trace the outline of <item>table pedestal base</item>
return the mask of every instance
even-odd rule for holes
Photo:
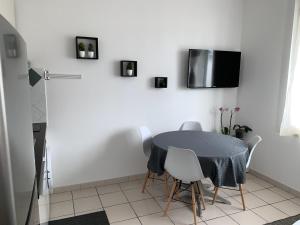
[[[209,197],[213,198],[214,194],[213,191],[209,190],[210,187],[211,189],[211,185],[207,184],[204,184],[200,181],[198,181],[198,184],[203,191],[203,195]],[[220,203],[231,205],[231,202],[225,198],[221,197],[222,196],[217,196],[216,201]],[[197,204],[197,213],[199,217],[203,214],[202,213],[201,203],[198,197],[196,198]],[[184,199],[191,199],[191,197],[190,192],[186,191],[185,192],[181,192],[181,196],[179,197],[183,200]],[[182,184],[182,185],[184,189],[188,186],[190,185],[186,184]],[[198,192],[197,195],[199,194]],[[180,201],[179,199],[178,201]]]

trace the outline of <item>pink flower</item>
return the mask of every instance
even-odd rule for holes
[[[240,107],[235,107],[234,110],[236,112],[240,111]]]

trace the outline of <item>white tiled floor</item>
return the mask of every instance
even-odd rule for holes
[[[138,179],[110,185],[93,187],[91,185],[85,186],[78,190],[68,191],[51,195],[50,216],[52,220],[104,210],[106,211],[109,220],[112,225],[188,225],[193,224],[193,214],[190,206],[184,203],[176,201],[172,202],[167,216],[163,216],[163,211],[166,204],[166,198],[164,195],[164,187],[160,181],[150,182],[145,193],[141,193],[143,179]],[[247,174],[247,181],[245,185],[245,198],[247,210],[242,211],[241,199],[238,191],[220,189],[219,194],[231,201],[232,205],[225,205],[221,203],[211,204],[211,198],[206,197],[206,210],[203,210],[202,217],[197,217],[198,225],[260,225],[290,216],[300,214],[300,199],[292,194],[272,185],[265,181],[256,177],[251,174]]]

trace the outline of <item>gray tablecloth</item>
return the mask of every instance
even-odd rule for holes
[[[246,163],[249,156],[249,151],[247,145],[242,141],[233,137],[210,132],[194,131],[173,131],[160,134],[153,138],[152,151],[148,163],[148,168],[159,175],[163,174],[164,170],[164,165],[166,157],[168,146],[172,146],[180,148],[185,148],[193,150],[198,157],[205,177],[209,177],[216,186],[228,186],[235,187],[239,184],[243,184],[245,181],[246,167]]]

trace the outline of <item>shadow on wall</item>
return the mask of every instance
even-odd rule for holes
[[[113,75],[119,77],[120,77],[120,61],[113,61]]]
[[[188,62],[188,50],[186,49],[183,50],[183,49],[178,51],[177,63],[178,69],[177,68],[179,78],[178,81],[178,87],[182,89],[187,89],[187,80]]]
[[[142,149],[142,145],[140,136],[137,129],[131,128],[118,132],[114,134],[108,139],[103,148],[99,149],[94,156],[90,156],[91,162],[86,162],[82,165],[91,165],[89,166],[85,166],[79,169],[78,173],[87,178],[86,182],[90,182],[107,179],[116,178],[121,176],[125,176],[137,174],[144,168],[146,172],[146,161]],[[95,172],[90,172],[96,170],[98,175],[91,176],[91,174],[95,174]],[[91,180],[96,178],[97,176],[97,180]]]
[[[76,56],[76,51],[75,38],[73,36],[69,36],[64,38],[65,40],[64,49],[65,47],[64,51],[64,55],[66,58],[70,58],[74,59]]]
[[[149,88],[151,88],[155,89],[155,77],[150,77],[152,78],[148,79],[148,84]],[[156,75],[155,74],[155,76],[156,76]]]

